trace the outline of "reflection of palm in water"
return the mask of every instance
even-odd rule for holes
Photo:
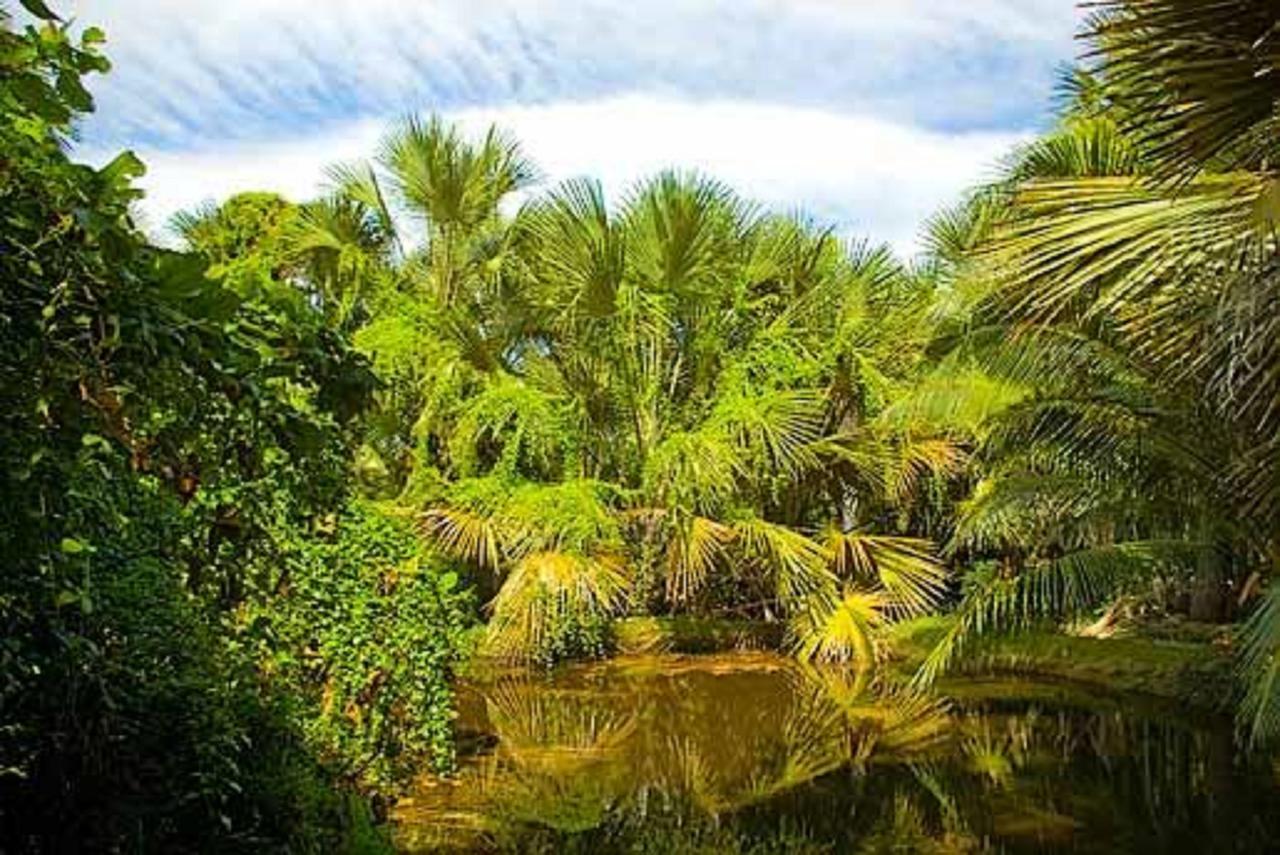
[[[680,828],[701,822],[746,824],[754,817],[794,817],[819,828],[834,815],[856,816],[856,825],[829,832],[874,848],[887,841],[906,842],[920,851],[964,851],[980,838],[1066,840],[1079,826],[1116,823],[1118,791],[1141,801],[1123,819],[1158,817],[1191,822],[1205,792],[1214,787],[1223,748],[1201,733],[1119,713],[965,711],[852,670],[736,663],[731,658],[700,661],[573,669],[553,678],[518,676],[481,687],[488,728],[497,739],[492,753],[465,761],[451,799],[463,791],[478,823],[494,834],[511,827],[569,833],[653,824],[655,815],[680,814]]]
[[[738,809],[813,780],[842,767],[871,762],[904,762],[932,749],[946,737],[948,717],[945,706],[917,694],[873,683],[866,674],[809,667],[788,669],[780,674],[699,675],[641,680],[632,692],[599,692],[587,687],[557,688],[533,678],[503,680],[486,691],[488,718],[498,739],[497,762],[490,767],[486,788],[498,807],[513,802],[527,816],[530,799],[545,793],[549,813],[562,813],[565,802],[576,805],[592,795],[603,805],[620,806],[637,798],[683,800],[712,815]],[[749,704],[734,698],[733,688],[745,689]]]
[[[622,698],[585,690],[553,690],[535,679],[513,678],[498,682],[485,693],[488,716],[503,750],[523,766],[559,758],[568,763],[598,759],[601,754],[619,749],[635,730],[635,715]]]

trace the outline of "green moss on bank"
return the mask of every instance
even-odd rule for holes
[[[958,676],[1020,675],[1071,681],[1118,693],[1138,693],[1181,701],[1203,709],[1226,709],[1233,692],[1230,651],[1222,645],[1200,642],[1173,641],[1136,637],[1099,639],[1066,635],[1048,631],[1034,631],[1015,635],[988,638],[970,648],[953,673]],[[905,673],[913,673],[949,626],[946,617],[931,617],[905,622],[894,627],[890,639],[895,667]]]
[[[618,652],[626,655],[657,653],[709,653],[733,650],[776,650],[782,646],[784,631],[783,624],[748,621],[686,617],[636,617],[619,620],[612,626],[615,646]]]
[[[1047,630],[984,639],[972,645],[940,687],[947,695],[988,694],[992,680],[1007,686],[1010,677],[1032,678],[1028,684],[1050,689],[1048,681],[1074,685],[1090,693],[1137,694],[1183,703],[1204,711],[1228,709],[1234,692],[1230,653],[1222,629],[1196,625],[1150,633],[1141,629],[1131,636],[1103,639],[1077,637]],[[779,623],[688,617],[633,617],[614,622],[610,628],[614,653],[631,658],[659,654],[710,654],[733,651],[777,651],[784,646],[785,627]],[[936,616],[899,623],[891,629],[888,641],[893,668],[905,678],[911,676],[950,626],[948,617]],[[486,672],[477,656],[467,674],[473,678]]]

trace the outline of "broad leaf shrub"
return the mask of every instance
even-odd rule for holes
[[[286,590],[255,620],[259,636],[270,651],[268,674],[308,700],[318,714],[307,718],[303,731],[319,756],[344,776],[361,785],[390,793],[414,774],[429,768],[445,770],[453,763],[452,696],[449,679],[476,609],[470,592],[463,589],[456,574],[427,552],[408,521],[386,506],[355,500],[337,519],[330,534],[300,538],[287,563]]]
[[[231,281],[201,256],[158,250],[136,229],[129,215],[142,162],[127,152],[99,170],[74,162],[65,151],[75,117],[93,108],[80,76],[109,68],[96,48],[105,36],[90,28],[78,40],[40,4],[23,4],[44,22],[20,30],[0,11],[0,556],[0,851],[355,851],[385,847],[364,794],[403,760],[419,755],[447,762],[449,713],[445,683],[453,605],[464,601],[441,576],[423,584],[384,585],[382,556],[394,547],[359,548],[325,533],[325,521],[343,507],[372,378],[365,361],[307,300],[291,299],[272,267],[257,268],[264,288],[249,287],[247,269]],[[313,636],[289,630],[311,623],[318,650],[353,644],[326,675],[275,667],[309,657]],[[343,729],[325,702],[324,685],[345,693],[340,710],[359,710],[364,724]],[[396,652],[396,672],[379,676],[379,648]],[[386,693],[361,694],[383,680]],[[323,604],[351,598],[336,612]]]

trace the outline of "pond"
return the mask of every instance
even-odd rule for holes
[[[562,668],[550,674],[500,673],[459,687],[459,773],[449,781],[425,780],[395,811],[397,845],[407,851],[620,852],[1265,852],[1280,846],[1280,768],[1267,758],[1242,759],[1234,749],[1229,721],[1198,718],[1145,699],[1088,695],[1071,686],[1001,680],[969,681],[944,687],[948,698],[930,698],[843,669],[819,671],[767,653],[625,659]]]

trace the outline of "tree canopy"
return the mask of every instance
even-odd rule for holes
[[[318,199],[246,191],[174,218],[180,250],[158,247],[134,222],[144,164],[128,151],[96,169],[73,159],[75,122],[94,108],[82,78],[109,70],[98,29],[73,30],[40,2],[22,3],[38,23],[20,28],[0,12],[0,545],[9,560],[0,582],[0,838],[18,848],[261,848],[319,851],[383,845],[370,810],[422,769],[450,767],[453,668],[466,655],[542,664],[609,653],[615,621],[636,616],[750,620],[783,627],[790,652],[864,677],[888,656],[894,623],[941,613],[944,633],[902,696],[914,698],[996,635],[1044,628],[1089,635],[1164,613],[1233,626],[1241,741],[1256,748],[1280,733],[1280,466],[1280,329],[1277,325],[1276,11],[1272,3],[1103,0],[1085,25],[1089,53],[1067,77],[1064,107],[1051,129],[1009,154],[997,176],[927,222],[921,256],[905,263],[886,248],[843,239],[810,218],[766,211],[709,176],[675,170],[645,178],[614,199],[590,178],[548,187],[518,141],[496,128],[472,137],[440,116],[406,117],[364,162],[335,165]]]

